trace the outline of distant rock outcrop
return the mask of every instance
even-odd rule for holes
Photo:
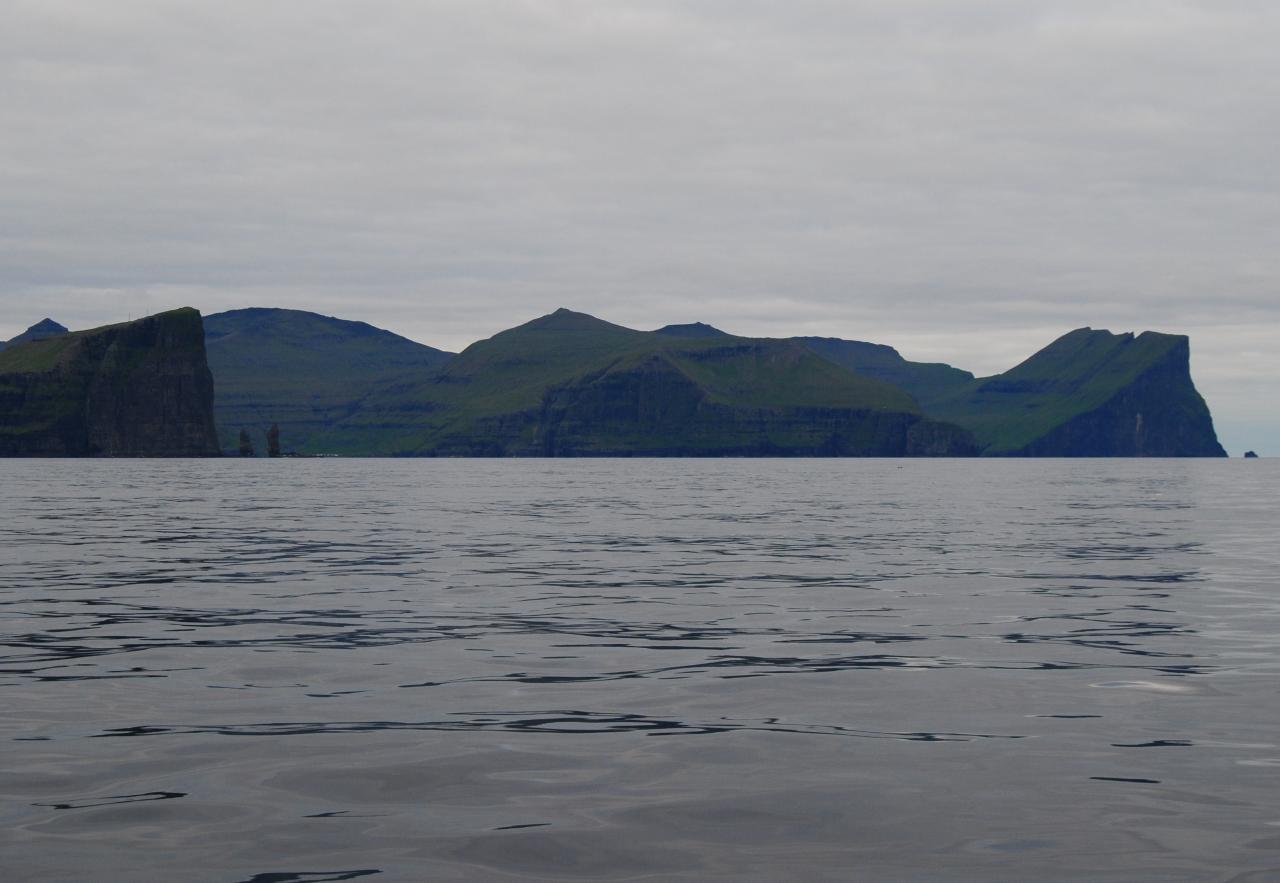
[[[1243,457],[1247,459],[1253,459],[1258,458],[1258,454],[1251,450],[1244,452]]]
[[[275,458],[281,456],[280,439],[280,431],[278,425],[273,423],[267,431],[266,436],[268,457]]]
[[[0,456],[217,456],[219,452],[213,420],[213,380],[206,362],[201,317],[195,309],[185,308],[126,323],[29,340],[6,348],[0,355]]]
[[[255,457],[255,450],[251,438],[247,430],[242,428],[239,432],[238,441],[238,453],[240,457]]]

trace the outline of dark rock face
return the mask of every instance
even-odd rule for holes
[[[273,458],[281,456],[280,441],[280,431],[278,425],[273,423],[267,431],[266,435],[268,450],[268,456]]]
[[[0,456],[218,456],[219,452],[213,421],[213,381],[205,359],[201,316],[196,310],[185,308],[127,323],[32,341],[7,349],[0,358]]]
[[[251,438],[246,429],[240,429],[238,439],[238,454],[242,457],[254,457],[255,453]]]
[[[1249,459],[1254,459],[1258,458],[1257,453],[1251,450],[1244,453],[1243,457]]]
[[[1209,409],[1192,382],[1189,360],[1190,348],[1188,337],[1148,331],[1138,335],[1083,328],[1067,333],[1008,372],[919,398],[926,414],[971,429],[986,456],[1105,457],[1179,457],[1226,456],[1217,439]]]
[[[1189,344],[1184,336],[1163,358],[1153,364],[1099,407],[1068,420],[1012,454],[1019,456],[1099,457],[1223,457],[1227,454],[1218,441],[1207,405],[1193,386],[1189,368]]]

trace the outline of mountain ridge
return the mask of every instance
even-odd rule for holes
[[[365,323],[297,310],[255,306],[204,317],[201,356],[211,373],[219,447],[234,451],[240,432],[261,433],[278,423],[283,450],[357,455],[676,456],[970,455],[1005,456],[1223,456],[1207,405],[1191,381],[1188,337],[1152,331],[1119,333],[1085,327],[1064,334],[1007,371],[981,378],[943,363],[913,363],[885,344],[828,337],[755,338],[735,336],[701,321],[639,331],[563,307],[476,342],[454,355]],[[9,375],[57,372],[61,352],[91,332],[70,332],[49,318],[33,325],[0,354]]]
[[[359,409],[316,441],[352,452],[375,442],[380,453],[406,455],[518,455],[533,456],[873,454],[897,455],[927,451],[968,452],[973,446],[968,434],[956,427],[912,428],[927,421],[909,395],[886,383],[847,372],[792,341],[719,336],[689,337],[634,330],[563,308],[468,346],[437,373],[409,386],[367,398]]]
[[[1191,381],[1184,337],[1154,333],[1116,335],[1087,328],[1071,331],[1005,373],[983,378],[945,364],[911,362],[887,345],[834,338],[741,338],[699,321],[641,332],[563,307],[472,344],[455,356],[371,388],[307,439],[304,450],[353,454],[436,455],[537,455],[648,453],[845,452],[908,451],[903,437],[891,444],[854,431],[852,411],[864,422],[884,410],[964,430],[969,439],[952,434],[953,452],[970,451],[995,456],[1145,456],[1221,456],[1208,411]],[[1171,361],[1136,387],[1141,370],[1165,358]],[[820,439],[804,422],[827,425],[830,436]],[[629,406],[625,419],[608,395]],[[655,404],[664,394],[671,397],[670,408]],[[673,421],[678,412],[689,422],[683,428]],[[847,423],[833,429],[836,411]],[[860,437],[860,446],[838,439]]]

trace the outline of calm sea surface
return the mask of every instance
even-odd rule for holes
[[[1280,461],[869,461],[865,460],[405,461],[0,461],[0,877],[7,881],[381,881],[534,879],[1280,881]]]

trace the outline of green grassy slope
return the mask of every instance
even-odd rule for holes
[[[903,433],[922,418],[911,396],[888,384],[847,371],[791,341],[749,339],[721,336],[687,337],[632,330],[564,309],[470,346],[433,376],[373,392],[352,415],[311,441],[311,450],[353,453],[406,454],[504,454],[673,452],[698,453],[816,449],[836,430],[813,429],[837,411],[850,438],[853,412],[900,415],[893,431]]]
[[[309,439],[352,412],[370,391],[436,371],[452,355],[360,322],[347,321],[298,310],[251,308],[212,315],[204,319],[209,364],[215,379],[215,413],[223,449],[234,449],[239,431],[248,428],[259,449],[265,449],[262,433],[273,423],[279,423],[282,450],[304,449]]]
[[[87,436],[84,424],[84,402],[91,372],[68,370],[84,339],[83,335],[69,335],[20,342],[0,352],[0,455],[7,456],[29,452],[48,453],[55,456],[87,450]]]
[[[919,363],[906,360],[894,348],[880,344],[821,337],[801,337],[795,339],[814,352],[849,370],[885,381],[905,390],[920,401],[935,398],[949,391],[954,391],[975,379],[971,373],[940,363]]]
[[[538,408],[547,389],[643,349],[648,335],[581,314],[562,309],[469,346],[433,375],[391,384],[370,392],[359,408],[307,444],[304,450],[320,453],[403,455],[429,452],[449,435],[474,437],[485,432],[481,422]]]
[[[1161,452],[1168,455],[1212,454],[1219,449],[1206,406],[1191,382],[1188,365],[1188,341],[1185,336],[1145,332],[1137,336],[1083,328],[1068,333],[1008,372],[920,398],[929,415],[961,424],[972,431],[987,454],[1090,455],[1104,456]],[[1123,437],[1132,425],[1132,439]]]
[[[671,344],[662,347],[672,362],[706,391],[711,401],[737,407],[844,407],[917,413],[919,408],[909,395],[888,383],[846,370],[787,340],[721,339],[688,340],[685,345]]]
[[[17,374],[52,370],[75,356],[84,343],[127,328],[145,320],[128,321],[74,332],[68,331],[62,326],[46,319],[9,341],[10,346],[0,352],[0,374]],[[199,316],[199,312],[187,306],[145,318],[162,320],[168,317],[188,319]]]
[[[31,340],[10,346],[0,351],[0,374],[48,371],[55,367],[69,348],[74,346],[78,339],[73,333],[59,336]]]

